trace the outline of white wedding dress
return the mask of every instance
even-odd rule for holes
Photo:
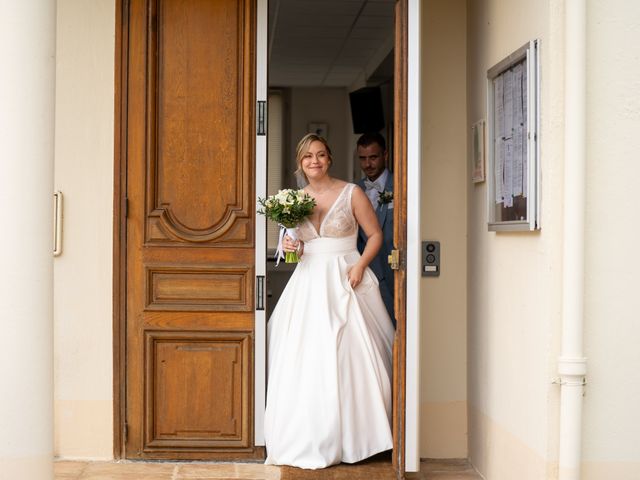
[[[377,279],[370,269],[366,268],[361,284],[352,289],[347,278],[347,270],[360,256],[356,248],[358,226],[351,207],[351,197],[355,184],[347,184],[331,207],[317,232],[308,219],[298,227],[299,238],[304,241],[304,252],[268,323],[268,383],[265,421],[266,463],[316,469],[342,462],[352,463],[392,448],[391,416],[392,345],[394,329],[379,293]]]

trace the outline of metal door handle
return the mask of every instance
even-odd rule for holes
[[[62,229],[63,207],[63,196],[61,191],[55,191],[53,195],[54,195],[54,234],[53,243],[54,241],[53,256],[56,257],[62,255]]]

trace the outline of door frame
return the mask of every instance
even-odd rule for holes
[[[116,460],[125,458],[126,431],[125,427],[126,413],[126,320],[126,212],[126,175],[127,171],[126,156],[126,146],[122,143],[126,139],[127,123],[127,101],[122,89],[126,85],[127,73],[128,18],[126,8],[126,0],[115,0],[115,21],[114,124],[114,187],[113,210],[113,374],[113,455]]]
[[[406,202],[402,212],[404,216],[402,225],[406,225],[404,248],[406,253],[401,256],[404,263],[405,285],[404,297],[405,329],[402,340],[404,344],[404,360],[401,364],[405,367],[404,378],[404,406],[405,410],[404,435],[404,463],[401,471],[418,472],[420,468],[420,323],[421,316],[420,301],[421,267],[421,171],[421,93],[421,0],[400,0],[404,5],[405,14],[404,33],[406,35],[405,68],[406,107],[404,119],[406,123],[405,152],[404,160],[406,167],[405,184]]]
[[[399,478],[403,478],[404,472],[416,472],[420,470],[419,431],[420,319],[420,210],[420,17],[420,0],[396,0],[395,22],[394,110],[395,125],[394,142],[394,218],[394,244],[400,255],[400,266],[395,275],[395,307],[397,324],[393,355],[394,381],[393,406],[393,466]]]
[[[402,228],[406,223],[407,200],[406,196],[407,176],[407,107],[408,40],[405,26],[408,19],[408,0],[396,0],[395,10],[394,91],[394,132],[393,147],[394,177],[394,209],[394,248],[398,249],[401,256],[399,268],[395,271],[394,308],[396,315],[396,332],[393,349],[393,400],[392,404],[393,450],[392,462],[399,479],[405,471],[406,449],[406,333],[407,321],[406,300],[406,262],[402,261],[406,248],[406,228]]]
[[[268,0],[256,0],[256,36],[255,69],[256,102],[263,102],[267,117],[264,121],[264,129],[262,133],[256,131],[255,144],[255,200],[267,197],[267,167],[268,83],[267,79],[268,45]],[[264,421],[266,406],[266,366],[267,324],[266,309],[263,303],[261,310],[255,309],[254,348],[254,409],[253,413],[254,425],[254,446],[265,446],[264,431]],[[261,276],[263,280],[263,302],[266,296],[266,270],[267,258],[266,218],[262,215],[256,215],[255,240],[255,269],[256,281]]]
[[[397,198],[404,207],[396,210],[395,217],[396,225],[406,225],[405,229],[396,228],[395,245],[404,245],[407,251],[401,252],[401,269],[396,277],[403,295],[396,296],[396,311],[404,314],[399,319],[394,348],[394,447],[393,464],[397,472],[419,471],[419,387],[420,297],[419,293],[420,229],[420,0],[396,0],[396,12],[400,19],[396,24],[396,60],[396,79],[395,106],[398,122],[394,154],[397,170],[395,191],[401,194]],[[127,76],[128,20],[125,0],[115,0],[114,137],[113,255],[113,454],[115,459],[123,459],[126,436],[126,355],[126,213],[127,208],[126,155],[127,99],[123,91]],[[264,0],[256,0],[259,7]],[[411,210],[406,209],[407,204],[413,206]]]

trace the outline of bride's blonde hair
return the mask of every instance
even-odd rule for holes
[[[321,142],[324,146],[327,152],[329,159],[329,165],[331,166],[333,162],[332,153],[328,143],[326,139],[314,133],[308,133],[299,141],[296,150],[296,156],[297,168],[294,174],[298,177],[303,177],[308,184],[308,180],[302,169],[302,159],[309,149],[311,144],[315,141]]]

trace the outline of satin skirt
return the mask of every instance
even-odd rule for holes
[[[347,278],[347,270],[361,257],[356,248],[356,236],[345,238],[317,238],[305,244],[304,252],[268,323],[268,383],[265,419],[266,463],[316,469],[343,462],[353,463],[392,448],[391,414],[392,345],[394,329],[379,292],[377,279],[370,269],[366,269],[361,284],[352,289]]]

